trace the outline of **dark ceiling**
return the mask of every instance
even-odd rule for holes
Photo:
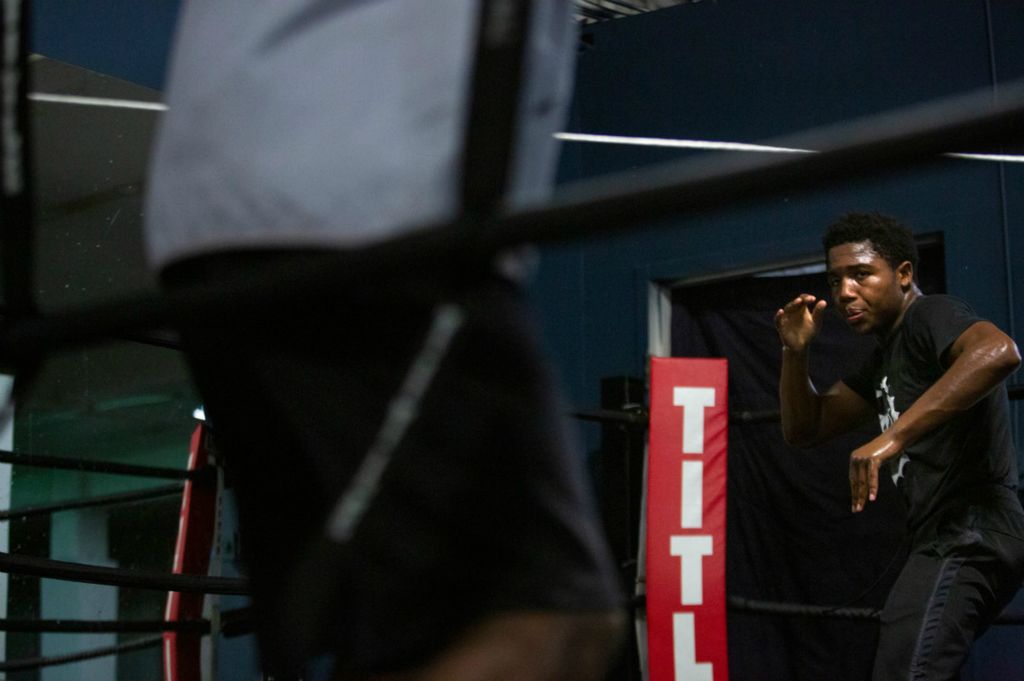
[[[573,0],[576,7],[576,16],[583,23],[591,23],[629,16],[688,2],[698,2],[702,0]]]

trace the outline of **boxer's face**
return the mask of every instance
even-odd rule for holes
[[[898,325],[908,301],[907,294],[913,287],[913,268],[910,262],[904,262],[895,268],[877,252],[870,240],[837,245],[828,251],[828,281],[835,308],[852,329],[861,334],[874,333],[885,335]]]

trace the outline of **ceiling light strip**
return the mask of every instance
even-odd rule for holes
[[[559,132],[554,134],[556,138],[567,141],[629,145],[713,150],[778,153],[814,153],[809,150],[741,143],[675,139],[616,136]]]
[[[70,95],[46,93],[29,93],[28,99],[32,101],[51,103],[112,108],[157,111],[166,111],[168,106],[160,102],[130,100]]]
[[[770,153],[817,153],[812,150],[753,144],[729,142],[641,137],[617,136],[559,132],[554,136],[562,141],[660,147],[723,151],[732,151]],[[1024,163],[1023,155],[957,153],[946,153],[945,157],[996,162]]]

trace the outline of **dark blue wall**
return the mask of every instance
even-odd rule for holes
[[[1024,4],[945,1],[826,3],[792,0],[768,3],[723,0],[684,5],[588,28],[579,62],[576,102],[569,129],[574,132],[653,137],[752,142],[975,89],[990,88],[1024,74]],[[841,212],[877,209],[903,218],[918,232],[942,232],[946,241],[949,291],[973,302],[981,313],[1012,333],[1023,314],[1021,284],[1012,278],[1011,266],[1023,253],[1021,166],[944,159],[925,169],[886,175],[809,194],[781,196],[753,206],[680,219],[632,235],[546,251],[536,291],[551,344],[575,402],[595,406],[601,376],[644,373],[647,344],[647,285],[653,280],[713,275],[819,253],[819,231]],[[567,181],[613,172],[625,172],[694,152],[567,142],[561,175]]]
[[[166,61],[180,0],[35,0],[31,4],[33,26],[30,49],[47,57],[81,66],[160,90],[163,86]]]
[[[1024,75],[1024,4],[969,0],[833,3],[799,0],[771,2],[717,0],[685,5],[588,28],[579,62],[576,99],[569,130],[583,133],[745,142],[763,141],[794,132],[980,88],[998,95],[1000,85]],[[551,347],[577,405],[597,406],[602,376],[644,376],[647,350],[647,294],[651,282],[718,275],[820,255],[820,231],[839,214],[853,210],[877,210],[901,217],[919,233],[941,232],[944,239],[948,291],[972,302],[978,311],[1015,336],[1024,320],[1024,284],[1014,271],[1024,259],[1024,166],[945,159],[925,168],[888,174],[806,194],[782,195],[750,206],[672,220],[657,227],[639,227],[635,234],[545,251],[535,291]],[[650,148],[567,143],[561,176],[568,181],[635,169],[695,153]],[[996,627],[976,645],[964,679],[1020,679],[1020,638],[1016,627]],[[1016,401],[1014,421],[1018,452],[1022,452],[1021,403]],[[589,450],[596,450],[598,428],[586,426]]]

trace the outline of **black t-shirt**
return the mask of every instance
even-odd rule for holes
[[[1007,391],[1003,385],[989,394],[969,409],[958,414],[907,448],[901,457],[890,461],[889,470],[908,503],[908,524],[914,531],[936,514],[960,503],[1005,496],[1006,490],[1016,490],[1017,473],[1008,413]],[[882,429],[888,429],[946,370],[946,351],[968,327],[981,320],[965,302],[946,295],[921,296],[909,306],[900,326],[878,346],[872,356],[858,372],[843,379],[844,383],[876,407]]]

